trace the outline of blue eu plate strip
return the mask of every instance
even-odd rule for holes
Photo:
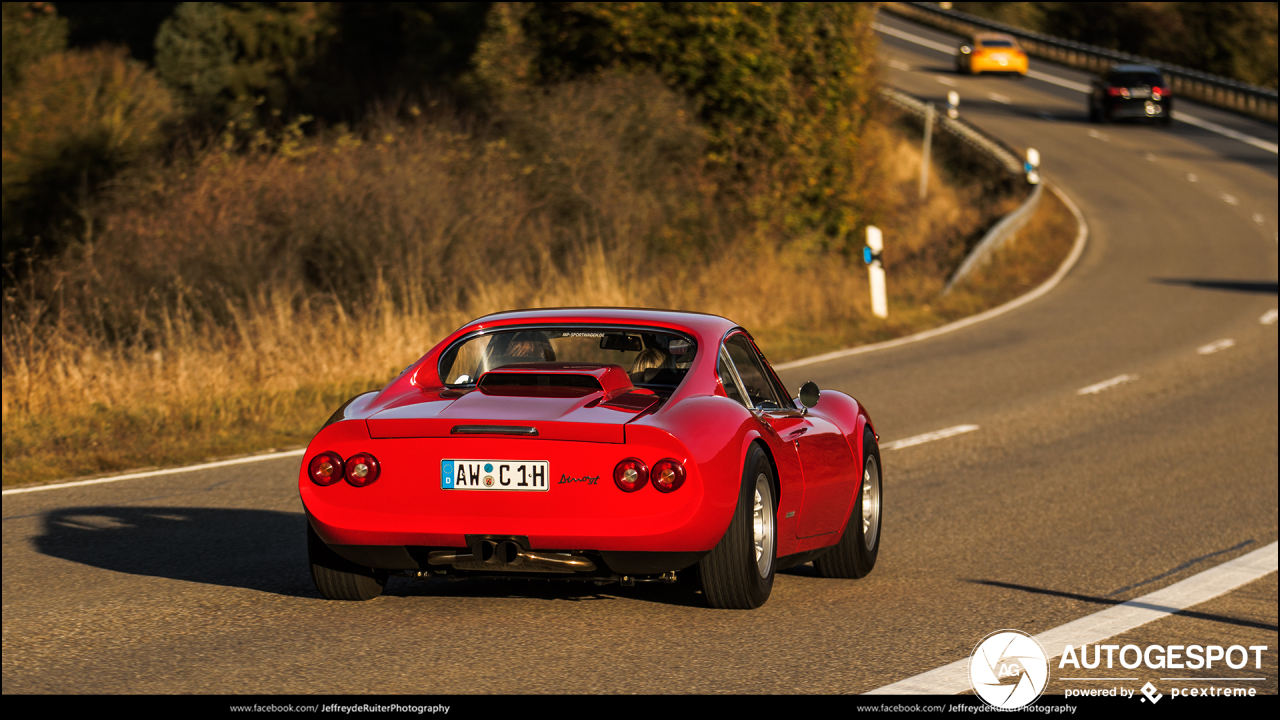
[[[451,460],[443,460],[441,469],[442,489],[453,489],[455,481],[455,463]]]

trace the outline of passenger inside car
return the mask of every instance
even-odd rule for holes
[[[663,371],[671,367],[669,355],[657,348],[650,347],[642,351],[634,361],[629,375],[633,383],[652,383]]]

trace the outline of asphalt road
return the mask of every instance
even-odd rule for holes
[[[494,581],[392,581],[382,599],[358,604],[321,601],[307,573],[296,458],[107,484],[6,496],[3,501],[3,693],[492,693],[843,693],[867,691],[968,656],[981,637],[1002,627],[1041,632],[1183,579],[1277,540],[1277,324],[1260,321],[1277,303],[1277,155],[1193,126],[1088,125],[1081,93],[1039,80],[955,77],[944,53],[884,36],[886,82],[935,101],[956,88],[964,117],[1018,147],[1040,149],[1045,175],[1075,200],[1090,222],[1090,244],[1078,265],[1051,294],[1001,317],[932,340],[786,371],[783,380],[850,392],[868,404],[884,442],[968,423],[978,430],[884,454],[886,510],[882,551],[875,572],[859,581],[824,580],[804,566],[779,574],[770,602],[757,611],[706,610],[691,584],[629,587]],[[1269,646],[1249,685],[1276,693],[1277,591],[1275,572],[1192,610],[1133,630],[1124,637],[1140,643]],[[1183,103],[1181,110],[1275,143],[1275,128]],[[951,45],[949,37],[884,16],[882,23]],[[1132,379],[1083,396],[1079,389],[1125,374]],[[1037,71],[1080,82],[1078,73],[1033,62]]]

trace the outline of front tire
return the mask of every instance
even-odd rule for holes
[[[840,541],[827,553],[814,560],[814,567],[820,576],[830,578],[860,578],[866,576],[873,568],[878,557],[882,532],[882,479],[880,469],[880,454],[871,430],[865,430],[863,442],[863,477],[852,513]]]
[[[760,446],[753,445],[748,453],[736,509],[727,531],[715,548],[698,563],[704,596],[711,607],[729,609],[753,609],[763,604],[769,597],[774,579],[776,562],[776,503],[772,468]]]
[[[323,598],[330,600],[364,601],[373,599],[381,595],[388,578],[387,572],[359,566],[340,556],[325,544],[308,522],[307,527],[307,544],[310,568],[314,583]]]

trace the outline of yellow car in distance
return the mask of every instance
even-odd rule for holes
[[[960,45],[956,57],[956,72],[976,75],[985,72],[1016,73],[1024,77],[1028,70],[1028,58],[1014,37],[1005,34],[981,33],[974,36],[971,42]]]

